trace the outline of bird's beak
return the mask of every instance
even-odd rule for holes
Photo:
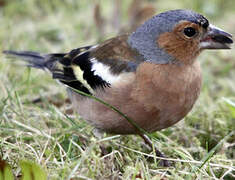
[[[200,42],[200,49],[230,49],[230,45],[233,43],[232,36],[232,35],[212,25],[211,24],[208,28],[208,30],[203,37]]]

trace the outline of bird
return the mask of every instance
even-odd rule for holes
[[[232,35],[211,24],[204,16],[191,10],[183,9],[176,9],[163,12],[152,17],[137,28],[134,32],[116,36],[101,43],[74,49],[67,53],[55,53],[45,54],[29,51],[19,51],[7,50],[3,52],[8,55],[19,56],[25,61],[29,67],[37,68],[49,71],[53,78],[66,86],[68,95],[73,105],[74,110],[89,123],[100,131],[109,133],[126,135],[131,134],[137,134],[144,138],[145,142],[151,146],[150,140],[137,128],[138,127],[149,133],[161,130],[170,127],[182,119],[190,112],[199,96],[202,82],[202,77],[200,63],[197,59],[198,55],[204,50],[209,49],[230,49],[233,42]],[[126,116],[123,116],[104,104],[89,97],[94,97],[114,107]],[[131,118],[136,126],[129,122],[125,117]],[[158,155],[164,157],[162,153],[157,150]]]

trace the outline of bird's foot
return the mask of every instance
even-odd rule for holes
[[[166,160],[166,158],[164,154],[159,151],[155,145],[153,145],[152,141],[144,134],[139,134],[144,140],[145,143],[150,147],[153,152],[155,152],[155,154],[159,160],[159,165],[164,167],[168,167],[172,166],[172,163],[170,161]]]

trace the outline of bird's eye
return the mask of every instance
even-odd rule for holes
[[[188,37],[192,37],[196,34],[196,30],[195,29],[191,27],[188,27],[184,29],[184,34]]]

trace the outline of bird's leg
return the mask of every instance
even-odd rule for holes
[[[163,158],[165,158],[164,154],[159,151],[156,147],[157,146],[154,146],[152,142],[147,135],[140,133],[139,134],[143,139],[146,144],[154,151],[155,151],[156,156]],[[160,164],[162,166],[167,167],[171,166],[170,162],[168,160],[160,159],[159,165]]]

